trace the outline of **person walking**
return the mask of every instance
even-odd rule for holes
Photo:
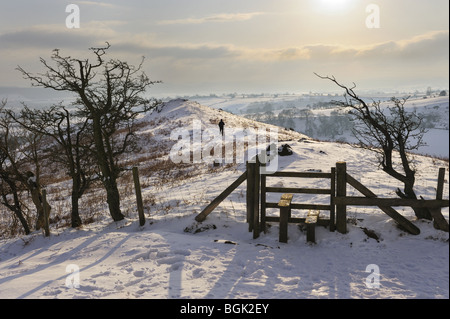
[[[224,133],[224,128],[225,124],[222,119],[221,119],[219,123],[220,132],[222,135],[223,137]]]

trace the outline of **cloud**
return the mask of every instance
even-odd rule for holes
[[[215,23],[232,22],[249,20],[257,16],[266,14],[262,12],[252,12],[250,13],[242,13],[226,14],[226,13],[214,15],[198,18],[192,18],[169,20],[163,20],[158,22],[159,25],[163,25],[192,24]]]
[[[93,21],[86,23],[79,29],[68,29],[60,25],[39,25],[12,31],[0,34],[1,49],[46,48],[50,50],[54,48],[82,50],[109,41],[114,49],[126,53],[144,55],[154,58],[161,58],[178,60],[230,59],[258,62],[286,62],[293,61],[328,62],[343,63],[356,61],[382,64],[387,61],[415,61],[422,62],[428,60],[433,62],[447,60],[449,55],[449,30],[430,32],[407,39],[396,41],[390,41],[364,46],[358,46],[331,44],[311,44],[302,46],[282,48],[253,48],[228,44],[198,43],[157,44],[157,40],[154,35],[143,32],[139,33],[129,33],[116,28],[126,23],[119,20]],[[211,22],[229,19],[245,19],[258,13],[249,14],[221,15],[210,17]]]
[[[413,60],[420,61],[437,59],[444,60],[449,58],[449,31],[436,31],[417,36],[412,38],[398,41],[390,41],[374,44],[367,46],[359,46],[328,44],[315,44],[292,48],[276,50],[273,50],[265,56],[280,60],[304,60],[330,62],[346,62],[350,61],[371,62],[376,62],[382,64],[386,61],[398,61]]]
[[[228,46],[222,45],[210,45],[206,44],[196,45],[169,45],[165,46],[143,45],[138,43],[125,42],[113,46],[116,48],[123,51],[129,51],[131,50],[135,53],[149,52],[151,59],[158,58],[182,60],[191,60],[195,59],[200,60],[238,57],[240,51],[236,51]]]
[[[427,61],[448,60],[449,54],[449,31],[437,31],[421,35],[408,39],[397,41],[389,41],[380,43],[376,43],[368,46],[359,46],[332,44],[313,44],[295,47],[275,49],[268,49],[260,50],[241,48],[235,48],[235,51],[240,53],[240,57],[257,60],[277,62],[296,61],[308,61],[312,63],[317,62],[345,63],[349,62],[378,63],[381,67],[385,61],[398,62],[415,61],[420,62]]]
[[[119,8],[119,6],[117,5],[112,4],[103,2],[85,1],[76,1],[76,4],[82,5],[97,6],[104,8]]]
[[[8,32],[0,33],[0,43],[2,43],[2,49],[14,49],[18,50],[27,49],[46,49],[51,50],[55,48],[85,49],[106,41],[120,37],[120,35],[111,27],[125,24],[121,21],[112,21],[92,21],[88,23],[84,23],[80,29],[67,29],[64,24],[46,25],[37,25]]]
[[[151,74],[169,85],[183,87],[189,84],[192,88],[213,86],[219,88],[223,85],[243,87],[249,85],[279,88],[306,85],[314,72],[332,74],[357,81],[363,81],[367,76],[367,83],[377,80],[381,83],[389,83],[393,87],[398,83],[409,82],[417,80],[430,81],[436,77],[448,77],[449,34],[448,30],[425,33],[411,38],[395,41],[387,41],[364,46],[323,43],[308,44],[296,46],[255,48],[250,46],[225,43],[196,43],[187,39],[185,43],[171,42],[167,39],[161,40],[157,33],[151,33],[147,31],[132,32],[120,27],[127,22],[118,20],[109,21],[92,21],[83,23],[81,29],[68,29],[63,25],[38,25],[0,33],[0,51],[8,70],[2,65],[3,78],[9,83],[13,76],[20,77],[12,71],[16,65],[28,65],[38,62],[38,56],[49,57],[52,49],[57,48],[61,49],[62,54],[85,57],[88,52],[88,48],[103,45],[106,40],[111,44],[110,56],[119,58],[133,63],[143,55],[147,58],[145,65]]]
[[[428,60],[436,58],[448,58],[449,50],[449,34],[448,29],[444,31],[435,31],[424,34],[408,39],[395,42],[391,41],[370,46],[370,47],[358,49],[354,51],[354,57],[361,59],[379,60],[381,58],[416,60]]]
[[[114,55],[117,53],[123,56],[131,55],[138,56],[145,56],[151,59],[178,60],[180,61],[191,60],[197,60],[202,61],[216,59],[237,57],[242,54],[239,50],[229,45],[201,44],[174,44],[158,45],[155,40],[153,34],[142,33],[134,34],[116,31],[111,27],[121,25],[121,21],[93,21],[84,24],[80,29],[68,29],[59,25],[42,25],[34,26],[0,34],[1,51],[7,50],[17,52],[42,52],[46,50],[50,51],[56,48],[64,50],[65,54],[71,54],[85,51],[89,48],[94,46],[103,45],[107,40],[111,45],[111,54]]]

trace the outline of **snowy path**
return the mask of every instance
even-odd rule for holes
[[[103,229],[79,231],[65,232],[47,239],[37,236],[26,246],[17,241],[3,246],[1,250],[0,298],[188,298],[239,299],[258,298],[262,299],[337,298],[448,298],[448,243],[443,238],[439,240],[424,239],[425,234],[415,237],[410,235],[398,236],[398,232],[392,224],[392,236],[379,242],[367,238],[359,228],[353,228],[345,235],[330,232],[322,227],[317,230],[318,245],[310,245],[305,242],[305,234],[291,224],[289,244],[279,244],[276,224],[272,226],[269,233],[256,240],[251,239],[245,224],[239,224],[217,217],[208,219],[208,224],[214,224],[218,228],[195,234],[183,232],[184,228],[192,224],[192,218],[184,218],[174,221],[156,223],[140,229],[137,221],[117,230],[113,224]],[[76,264],[80,270],[80,288],[66,288],[66,266]],[[380,288],[368,288],[365,280],[371,273],[366,271],[366,266],[376,264],[380,271]],[[238,245],[215,242],[216,239],[234,240]],[[423,223],[421,228],[433,233],[431,225]],[[17,255],[5,254],[4,251],[16,251]],[[425,266],[428,273],[422,273]]]

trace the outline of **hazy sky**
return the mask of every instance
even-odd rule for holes
[[[443,0],[247,0],[181,0],[73,1],[51,0],[0,1],[0,86],[31,86],[15,69],[17,65],[34,72],[42,71],[38,57],[49,58],[54,47],[61,49],[62,54],[80,57],[90,56],[88,48],[101,45],[107,40],[111,45],[110,56],[124,59],[131,63],[138,63],[141,56],[146,56],[145,70],[151,79],[164,81],[151,89],[156,94],[194,94],[234,92],[240,93],[329,91],[337,88],[330,83],[317,78],[313,72],[325,75],[334,75],[345,84],[356,83],[361,90],[382,90],[399,91],[413,89],[424,90],[428,87],[449,89],[449,0]],[[80,10],[80,28],[67,29],[66,19],[71,13],[65,12],[68,4],[77,4]],[[372,3],[379,9],[379,25],[377,25],[377,10],[367,11]]]

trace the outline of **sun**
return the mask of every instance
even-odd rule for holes
[[[319,0],[322,4],[326,6],[337,7],[341,7],[346,5],[347,3],[348,5],[349,0]]]
[[[317,2],[319,3],[322,10],[327,11],[331,11],[336,12],[343,11],[347,10],[352,0],[318,0]]]

